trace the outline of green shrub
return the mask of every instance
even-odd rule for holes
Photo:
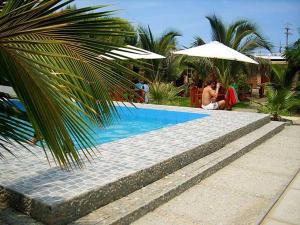
[[[244,74],[242,74],[238,76],[237,81],[238,90],[237,91],[241,93],[247,93],[251,92],[251,86],[248,81],[248,77]]]
[[[270,114],[272,116],[272,120],[276,120],[277,121],[281,120],[280,114],[281,115],[287,115],[293,108],[298,107],[300,106],[300,99],[296,97],[296,92],[288,89],[277,89],[272,86],[267,86],[267,94],[266,92],[267,101],[263,106],[262,104],[259,110],[259,111]]]
[[[155,83],[154,81],[150,87],[150,101],[156,104],[163,104],[174,101],[174,100],[178,98],[178,94],[183,90],[181,87],[176,87],[170,83],[165,83],[156,81]]]

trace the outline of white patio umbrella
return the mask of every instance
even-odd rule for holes
[[[128,45],[125,47],[118,48],[121,50],[113,50],[108,53],[107,54],[98,56],[98,58],[105,58],[110,60],[117,59],[125,60],[128,59],[162,59],[166,57],[143,49]]]
[[[213,58],[231,60],[240,61],[249,63],[258,64],[259,63],[255,61],[249,57],[233,49],[228,47],[221,43],[217,41],[212,41],[210,43],[195,47],[178,51],[174,52],[174,54],[179,54],[191,56],[196,56],[200,57]]]

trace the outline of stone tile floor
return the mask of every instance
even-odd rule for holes
[[[281,197],[272,208],[265,218],[261,225],[273,225],[271,224],[277,225],[275,224],[281,225],[279,224],[286,225],[300,225],[300,172],[298,172],[298,174],[285,191]]]
[[[0,186],[13,190],[38,201],[50,205],[66,201],[87,192],[98,188],[104,185],[165,160],[169,158],[217,138],[247,125],[253,122],[266,117],[266,115],[253,113],[230,112],[222,111],[205,111],[200,109],[168,106],[148,105],[144,105],[136,104],[139,107],[179,111],[185,112],[202,113],[210,114],[208,117],[202,118],[153,131],[97,146],[96,157],[91,164],[87,163],[84,169],[71,171],[64,171],[59,168],[52,162],[50,168],[43,151],[38,147],[32,147],[31,150],[37,155],[35,156],[16,145],[14,150],[18,157],[17,159],[7,154],[7,160],[2,161],[0,165],[0,171],[5,171],[0,173]]]
[[[300,168],[300,125],[296,126],[288,126],[281,132],[257,147],[248,153],[186,191],[138,220],[132,223],[132,225],[226,225],[256,225],[260,224],[260,220],[272,202],[279,197],[282,192],[292,179]],[[294,180],[261,225],[300,225],[300,175],[298,171],[298,176]]]

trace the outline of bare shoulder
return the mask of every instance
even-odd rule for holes
[[[216,94],[215,93],[215,90],[214,90],[210,87],[208,90],[208,92],[212,95]]]
[[[203,91],[210,91],[211,88],[208,86],[204,88]]]

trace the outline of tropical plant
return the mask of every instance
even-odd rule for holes
[[[181,87],[176,87],[171,83],[167,83],[156,81],[152,83],[150,87],[150,101],[155,103],[156,104],[161,104],[171,102],[175,100],[178,96],[178,94],[184,89]]]
[[[113,36],[108,35],[106,36],[100,35],[96,32],[85,33],[83,34],[78,34],[86,37],[100,39],[103,41],[120,45],[130,45],[135,46],[137,43],[137,32],[135,27],[125,19],[117,17],[110,17],[116,20],[120,20],[121,21],[120,25],[117,26],[119,27],[113,27],[112,30],[116,32],[116,31],[123,32],[123,33],[127,32],[131,35],[120,35],[122,36],[116,35],[111,35]],[[62,11],[68,10],[67,11],[73,10],[77,10],[77,8],[76,4],[71,5],[71,3],[64,8],[63,7]],[[89,21],[93,20],[97,20],[100,18],[88,18],[84,20],[89,20]]]
[[[269,76],[270,83],[274,88],[279,89],[297,90],[298,88],[297,80],[296,79],[299,74],[300,70],[300,44],[297,48],[295,43],[292,49],[288,49],[285,53],[288,63],[286,64],[272,64],[271,66],[272,70]]]
[[[261,111],[268,113],[272,115],[273,120],[280,120],[280,115],[290,113],[291,110],[299,108],[300,104],[299,91],[297,90],[297,86],[295,87],[292,85],[295,77],[299,69],[297,71],[297,64],[292,64],[297,60],[297,56],[291,64],[293,65],[281,65],[274,64],[271,66],[272,70],[270,77],[270,81],[267,87],[267,100],[266,104],[262,105]],[[294,52],[290,52],[286,54],[289,54],[293,53],[292,56],[298,55]]]
[[[272,85],[277,89],[290,89],[293,81],[293,77],[289,77],[287,71],[287,65],[283,64],[284,65],[278,64],[273,64],[272,63],[271,68],[272,69],[269,75],[270,85]]]
[[[26,115],[16,108],[5,94],[1,94],[0,103],[0,155],[4,156],[5,151],[15,154],[11,148],[16,142],[25,146],[33,129],[37,137],[44,140],[42,143],[47,157],[51,154],[61,167],[82,166],[81,156],[91,159],[93,151],[93,132],[90,123],[96,123],[103,126],[109,123],[115,111],[113,103],[108,92],[113,88],[129,90],[131,82],[125,78],[124,74],[135,74],[115,61],[97,57],[113,49],[117,49],[120,46],[112,42],[103,41],[105,37],[118,36],[128,36],[128,32],[121,31],[125,21],[111,17],[111,11],[102,10],[103,6],[87,7],[77,9],[63,10],[73,0],[8,0],[4,2],[0,0],[0,84],[8,85],[12,87],[26,110]],[[84,150],[82,156],[75,148],[75,144]],[[91,32],[102,38],[95,39],[88,36]]]
[[[300,99],[296,97],[296,95],[295,91],[293,91],[286,89],[277,89],[272,86],[267,86],[267,90],[266,95],[267,101],[265,104],[261,104],[261,106],[260,111],[271,114],[273,120],[277,121],[281,119],[280,115],[289,113],[291,109],[295,108],[300,106]]]
[[[286,76],[287,82],[291,84],[297,76],[300,76],[300,39],[298,39],[294,44],[287,49],[284,55],[285,55],[286,59],[288,62],[287,72]]]
[[[232,74],[233,79],[237,81],[240,77],[241,75],[243,76],[244,74],[248,78],[251,76],[257,76],[257,74],[261,74],[259,75],[264,76],[269,77],[271,73],[272,69],[272,64],[270,61],[270,60],[258,57],[254,59],[260,64],[256,65],[258,64],[245,63],[240,71],[236,74]]]
[[[299,72],[300,68],[299,70],[300,64],[300,39],[299,39],[293,43],[285,52],[284,54],[286,57],[288,62],[291,62],[289,63],[293,65],[291,66],[297,66]]]
[[[114,20],[118,20],[121,22],[119,27],[115,27],[111,29],[113,29],[113,31],[123,33],[123,35],[117,35],[107,36],[103,37],[103,35],[99,35],[96,33],[89,33],[90,37],[92,37],[96,39],[99,39],[106,42],[121,45],[129,45],[133,46],[137,45],[137,42],[138,38],[136,28],[130,23],[126,20],[122,18],[114,17],[110,17],[114,19]],[[127,35],[124,34],[128,33],[127,34]],[[96,20],[98,19],[97,17]]]
[[[171,30],[166,32],[159,37],[157,38],[154,37],[151,30],[149,26],[147,28],[145,27],[140,26],[138,29],[139,38],[139,42],[138,45],[144,49],[164,56],[168,58],[168,57],[172,57],[172,60],[175,60],[175,56],[171,56],[172,50],[173,52],[176,48],[176,37],[180,36],[181,34],[176,31]],[[168,76],[168,74],[164,73],[163,74],[164,68],[168,67],[168,63],[166,60],[162,59],[153,59],[151,61],[153,69],[153,73],[151,78],[154,80],[168,80],[168,78],[164,79],[163,75]]]
[[[203,82],[206,78],[206,75],[214,72],[214,66],[212,60],[206,59],[208,58],[194,57],[184,57],[182,61],[181,60],[182,65],[186,67],[187,68],[192,68],[194,72],[196,72],[198,79],[202,80]]]
[[[236,82],[238,89],[237,91],[240,93],[247,93],[251,92],[251,86],[248,81],[248,78],[246,74],[240,74],[239,79],[236,80]]]
[[[210,23],[212,35],[212,40],[217,41],[225,45],[242,53],[247,55],[251,54],[255,50],[259,48],[265,49],[270,51],[272,46],[263,36],[259,31],[258,27],[254,24],[247,20],[238,20],[234,22],[228,26],[218,17],[215,15],[206,17]],[[231,80],[232,75],[238,74],[242,70],[244,63],[239,62],[235,61],[223,60],[213,60],[220,82],[226,87],[228,86]],[[193,45],[201,44],[205,43],[202,37],[196,36]]]
[[[180,55],[170,54],[162,63],[163,68],[161,70],[160,75],[160,79],[164,81],[169,82],[176,80],[181,76],[186,67],[182,62],[186,57],[182,55]]]

